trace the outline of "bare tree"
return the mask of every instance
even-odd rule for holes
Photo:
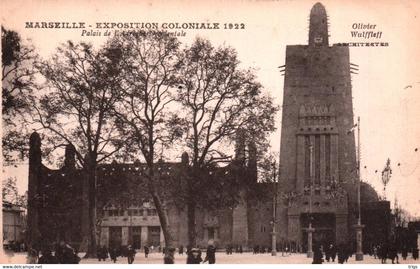
[[[115,126],[112,122],[113,118],[111,113],[120,95],[118,86],[120,82],[120,51],[111,49],[106,47],[96,50],[89,44],[83,43],[75,44],[70,41],[60,47],[51,59],[41,63],[39,68],[46,81],[41,87],[40,95],[34,101],[33,123],[46,132],[50,153],[66,144],[73,144],[78,163],[83,169],[85,177],[83,200],[86,206],[82,213],[82,231],[83,237],[82,250],[87,248],[86,257],[96,257],[96,172],[98,164],[106,160],[120,149],[120,139]]]
[[[181,73],[182,85],[179,89],[178,101],[182,104],[188,129],[187,146],[192,154],[191,169],[191,174],[188,178],[187,191],[187,200],[189,245],[196,245],[195,213],[198,206],[206,196],[203,192],[208,192],[212,185],[203,186],[205,172],[208,168],[222,161],[230,160],[231,156],[226,153],[226,149],[220,150],[221,145],[234,139],[240,130],[246,130],[248,138],[252,138],[254,143],[266,141],[267,134],[274,130],[274,116],[278,109],[273,103],[271,98],[262,94],[262,85],[257,82],[253,71],[240,69],[236,51],[230,47],[223,47],[215,48],[208,40],[197,38],[190,48],[186,48],[184,63]]]
[[[140,31],[115,38],[111,43],[122,51],[124,81],[121,85],[121,91],[123,95],[115,109],[115,113],[120,131],[125,140],[134,143],[138,146],[130,149],[140,154],[140,158],[144,160],[148,168],[146,175],[148,189],[157,210],[165,241],[166,249],[171,250],[174,246],[174,240],[173,233],[168,216],[168,206],[162,194],[158,191],[159,177],[157,170],[158,151],[168,147],[183,131],[178,127],[180,122],[177,116],[169,111],[169,107],[174,101],[174,88],[178,84],[177,71],[181,63],[179,56],[179,41],[167,32],[155,31]],[[173,262],[173,256],[169,255],[168,262]]]

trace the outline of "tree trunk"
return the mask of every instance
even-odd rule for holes
[[[187,223],[188,229],[188,242],[190,247],[196,247],[197,242],[196,241],[196,225],[195,218],[196,220],[195,211],[195,203],[192,197],[191,196],[188,198],[187,207],[187,211],[188,225]]]
[[[199,169],[197,169],[197,164],[195,164],[192,168],[192,174],[190,174],[187,178],[188,185],[187,186],[188,195],[187,208],[187,216],[188,238],[188,243],[191,248],[197,246],[196,233],[196,205],[195,196],[194,194],[195,190],[193,184],[194,184],[194,180],[198,180],[199,178]]]
[[[163,204],[154,186],[154,175],[153,171],[149,168],[149,176],[148,183],[149,191],[151,195],[158,214],[159,219],[165,241],[165,247],[164,264],[174,264],[174,257],[175,247],[173,234],[169,219],[167,208]]]
[[[83,239],[86,243],[87,240],[87,250],[86,254],[83,258],[97,258],[96,229],[96,171],[96,161],[87,160],[87,169],[86,169],[88,188],[88,229],[87,234],[84,234]]]

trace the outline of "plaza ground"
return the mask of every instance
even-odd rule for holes
[[[271,254],[256,254],[248,253],[228,255],[222,252],[218,252],[216,255],[216,263],[227,264],[308,264],[312,263],[312,259],[307,258],[305,254],[291,254],[282,256],[281,252],[276,255],[278,256],[271,256]],[[143,252],[138,252],[135,257],[134,264],[163,264],[163,257],[162,253],[151,253],[146,259]],[[20,264],[26,263],[26,253],[9,253],[3,256],[0,260],[5,263]],[[363,261],[355,261],[355,255],[349,258],[349,264],[380,264],[380,260],[376,259],[366,254]],[[109,264],[113,263],[108,258],[106,262],[100,262],[96,259],[82,259],[80,263],[85,264]],[[186,255],[181,255],[175,254],[175,264],[186,264]],[[400,264],[416,264],[420,263],[419,259],[416,261],[412,260],[411,253],[405,262],[400,256]],[[116,264],[127,264],[127,257],[119,257]],[[387,264],[391,264],[391,260],[387,260]],[[79,256],[84,255],[81,252]],[[205,253],[203,253],[203,258],[205,257]],[[333,264],[329,263],[325,262],[324,264]]]

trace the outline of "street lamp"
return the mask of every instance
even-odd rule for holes
[[[276,215],[277,201],[277,197],[278,189],[277,191],[278,182],[276,182],[276,161],[274,161],[273,164],[273,184],[274,189],[273,202],[273,219],[270,223],[272,226],[272,234],[271,232],[272,238],[272,250],[271,254],[272,256],[276,256],[277,255],[276,242]]]
[[[358,117],[357,128],[357,138],[358,142],[357,153],[357,183],[358,215],[358,220],[356,225],[354,225],[356,232],[356,261],[361,261],[363,260],[362,239],[362,230],[365,226],[361,224],[361,192],[360,194],[361,180],[360,170],[361,164],[361,158],[360,156],[361,150],[360,143],[361,145],[360,138],[360,117]]]

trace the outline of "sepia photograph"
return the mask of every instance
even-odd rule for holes
[[[97,268],[103,264],[237,264],[303,264],[339,264],[362,265],[404,264],[417,269],[420,243],[420,20],[420,2],[413,0],[355,1],[271,0],[196,1],[188,0],[86,0],[4,0],[0,3],[2,67],[2,202],[0,262],[3,268],[40,268],[46,264],[76,264]]]

